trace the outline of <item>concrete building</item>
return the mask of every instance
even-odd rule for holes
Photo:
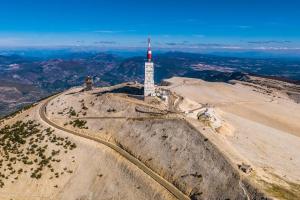
[[[154,65],[152,61],[151,43],[150,38],[148,38],[148,43],[147,58],[147,62],[145,62],[145,71],[144,88],[144,96],[146,97],[151,96],[155,96],[155,92],[154,77]]]
[[[85,90],[88,91],[92,90],[93,82],[92,77],[88,76],[85,78]]]

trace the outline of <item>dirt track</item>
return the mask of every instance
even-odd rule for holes
[[[173,194],[173,195],[179,199],[180,199],[186,200],[191,199],[183,193],[177,188],[166,180],[153,171],[140,161],[124,150],[118,146],[114,144],[101,139],[82,134],[65,128],[58,125],[48,119],[45,112],[47,107],[47,105],[52,99],[56,97],[57,96],[55,96],[46,100],[42,105],[39,110],[39,114],[42,120],[51,126],[55,128],[72,134],[101,143],[117,152],[129,161],[135,165],[147,174]]]

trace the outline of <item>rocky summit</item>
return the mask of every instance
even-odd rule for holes
[[[229,83],[209,82],[198,79],[179,77],[164,80],[162,86],[158,86],[157,91],[161,94],[146,101],[143,98],[143,85],[135,82],[131,82],[105,87],[95,87],[88,91],[81,87],[74,87],[40,101],[17,112],[1,120],[0,131],[1,152],[0,171],[0,198],[4,200],[60,199],[194,199],[300,199],[299,167],[300,129],[300,107],[296,99],[288,94],[298,87],[290,83],[262,78],[247,76],[245,80],[233,81]]]

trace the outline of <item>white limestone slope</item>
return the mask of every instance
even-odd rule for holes
[[[298,190],[298,196],[300,189],[300,109],[300,105],[291,100],[283,93],[279,91],[275,91],[269,94],[264,93],[252,86],[246,86],[238,83],[234,84],[205,82],[201,80],[175,77],[167,80],[172,85],[165,87],[183,97],[187,101],[192,102],[196,105],[209,105],[215,109],[221,117],[225,126],[217,132],[209,129],[204,131],[202,126],[191,115],[187,116],[189,121],[205,134],[227,154],[231,160],[237,164],[244,162],[250,164],[254,170],[253,176],[255,176],[256,181],[272,193],[275,185],[266,186],[267,183],[278,185],[288,190]],[[189,110],[188,106],[180,106],[183,111]],[[279,193],[274,196],[281,197]]]

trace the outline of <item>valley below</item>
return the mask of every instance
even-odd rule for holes
[[[71,52],[55,55],[51,57],[33,57],[29,57],[25,51],[10,55],[0,55],[0,117],[5,116],[50,95],[60,92],[75,86],[83,85],[86,76],[92,76],[95,86],[101,87],[108,86],[130,81],[136,81],[142,83],[144,79],[144,57],[139,56],[123,57],[114,53]],[[212,82],[227,82],[231,80],[245,80],[245,75],[265,76],[272,79],[278,79],[284,81],[290,81],[294,84],[299,84],[300,76],[299,72],[300,66],[299,61],[295,60],[281,59],[255,59],[227,57],[199,54],[176,52],[170,52],[154,55],[155,65],[155,82],[159,83],[164,79],[178,76],[196,78]],[[298,89],[289,95],[297,97]],[[36,51],[33,55],[39,55]]]

